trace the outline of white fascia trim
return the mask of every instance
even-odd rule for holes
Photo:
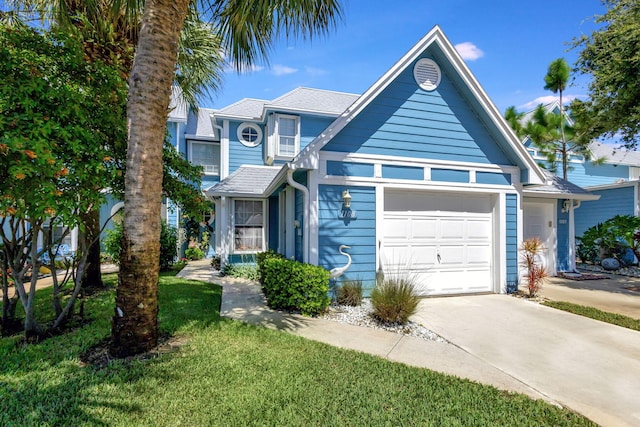
[[[512,174],[512,183],[518,183],[520,169],[516,166],[454,161],[427,159],[421,159],[410,157],[405,157],[381,155],[368,155],[348,153],[332,152],[326,152],[322,151],[320,153],[321,171],[327,161],[344,161],[356,163],[364,163],[378,165],[387,165],[416,167],[443,168],[455,170],[475,171],[501,173]],[[513,175],[516,175],[517,180],[513,181]]]
[[[220,141],[220,180],[225,179],[229,174],[229,127],[229,120],[223,120],[222,131]]]
[[[206,141],[213,142],[219,142],[218,138],[214,136],[207,136],[192,134],[185,134],[184,137],[188,140]]]
[[[319,225],[318,212],[319,208],[318,191],[318,173],[314,171],[309,173],[308,185],[307,186],[309,193],[309,206],[307,220],[309,224],[309,249],[308,262],[315,265],[318,265],[319,259],[318,244],[319,246]]]
[[[275,113],[280,113],[302,115],[310,115],[326,117],[335,118],[339,117],[341,113],[338,113],[320,110],[304,109],[274,105],[269,104],[265,106],[260,120],[265,121],[267,115],[272,112]]]
[[[634,186],[638,185],[639,181],[627,181],[615,183],[590,186],[582,187],[588,191],[592,191],[612,189]]]
[[[475,185],[464,183],[439,182],[399,180],[378,180],[371,178],[335,177],[322,177],[319,182],[323,184],[332,185],[346,185],[351,186],[374,187],[382,185],[386,188],[395,189],[434,191],[440,192],[445,191],[468,193],[484,193],[488,194],[509,193],[514,193],[514,188],[505,186]]]
[[[523,195],[528,198],[554,199],[570,199],[578,201],[592,201],[599,200],[601,196],[588,194],[582,195],[573,194],[551,193],[543,193],[539,192],[529,191],[525,189],[523,191]]]

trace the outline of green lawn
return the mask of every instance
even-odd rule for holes
[[[18,337],[0,338],[0,425],[99,425],[118,426],[281,425],[318,426],[359,425],[425,425],[444,426],[467,425],[594,425],[581,416],[528,398],[423,369],[409,367],[372,356],[335,348],[288,334],[219,318],[220,288],[215,285],[181,280],[171,276],[162,276],[160,287],[160,320],[162,329],[186,340],[180,350],[157,358],[126,363],[116,361],[102,369],[82,366],[78,355],[109,336],[109,316],[113,311],[113,290],[95,295],[88,301],[85,311],[95,319],[83,327],[35,345],[23,346]]]
[[[585,306],[563,301],[545,301],[543,304],[547,306],[569,312],[619,326],[638,331],[640,331],[640,320],[614,313],[606,312],[593,307]]]

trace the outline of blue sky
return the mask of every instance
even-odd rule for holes
[[[530,109],[554,94],[544,89],[544,78],[549,62],[563,56],[572,66],[577,56],[577,50],[568,50],[572,39],[591,32],[596,28],[592,18],[606,10],[599,0],[515,0],[385,0],[344,0],[345,14],[343,22],[329,36],[316,38],[312,41],[290,40],[277,44],[269,57],[269,65],[260,64],[251,71],[239,75],[232,71],[226,72],[220,93],[202,102],[202,107],[221,108],[245,97],[267,99],[273,99],[297,87],[302,86],[361,94],[370,86],[435,25],[439,25],[449,39],[461,52],[471,70],[501,112],[511,105],[515,105],[520,111]],[[586,80],[583,76],[564,92],[568,98],[586,95]]]

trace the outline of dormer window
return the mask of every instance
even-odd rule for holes
[[[277,134],[276,155],[279,157],[285,157],[290,158],[295,156],[299,150],[300,139],[299,128],[299,117],[295,116],[278,115],[276,123],[276,136]]]

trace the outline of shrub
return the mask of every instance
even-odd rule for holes
[[[221,272],[222,275],[237,278],[243,278],[251,280],[258,280],[258,270],[257,265],[253,263],[242,262],[240,263],[227,263]]]
[[[169,270],[177,256],[177,247],[178,233],[176,228],[167,224],[164,220],[161,224],[160,247],[160,266],[161,270]]]
[[[188,260],[185,258],[183,258],[173,263],[172,267],[171,265],[171,270],[174,271],[178,272],[182,270],[188,263]]]
[[[163,221],[161,224],[160,247],[160,269],[165,270],[170,268],[177,256],[177,232],[176,228],[167,224]],[[120,258],[122,236],[123,224],[117,222],[111,230],[106,230],[106,237],[103,241],[106,255],[116,264],[119,264]]]
[[[321,267],[303,263],[278,257],[268,257],[262,261],[262,272],[264,279],[263,289],[269,306],[274,309],[299,310],[304,315],[316,315],[326,310],[330,302],[328,294],[329,286],[329,272]]]
[[[363,292],[362,287],[362,280],[351,280],[344,282],[341,286],[336,289],[336,302],[341,305],[356,306],[361,305],[362,301],[362,296]]]
[[[527,286],[530,297],[536,297],[544,282],[548,275],[545,268],[539,263],[539,254],[543,251],[544,247],[540,239],[536,237],[524,240],[521,246],[520,265],[526,270]]]
[[[420,298],[415,293],[414,277],[400,274],[395,274],[390,277],[387,277],[377,283],[371,294],[371,301],[373,308],[372,315],[376,318],[383,322],[403,324],[407,322],[409,317],[415,313]]]
[[[200,248],[196,247],[190,247],[185,250],[185,257],[189,260],[199,260],[203,258],[204,257],[204,253]]]
[[[213,256],[210,264],[212,268],[216,270],[220,270],[221,262],[221,257],[219,256]]]
[[[640,218],[629,215],[617,215],[601,223],[597,224],[584,231],[582,236],[577,238],[580,242],[577,249],[578,255],[583,262],[590,262],[594,263],[603,258],[613,257],[625,264],[629,263],[625,253],[631,249],[638,258],[640,252]]]
[[[284,255],[277,253],[270,249],[268,251],[262,252],[256,254],[256,260],[258,268],[258,279],[262,285],[264,282],[264,278],[262,274],[263,269],[263,265],[265,260],[273,258],[284,259]]]

